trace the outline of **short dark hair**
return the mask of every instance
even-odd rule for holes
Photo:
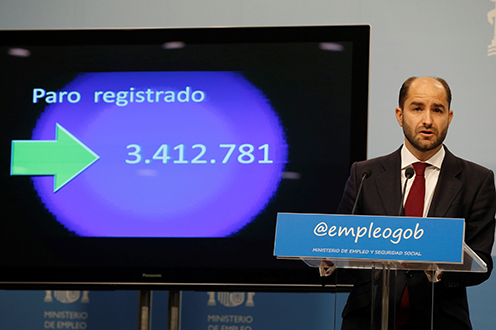
[[[403,109],[404,103],[408,95],[409,89],[411,85],[412,82],[418,78],[414,76],[407,79],[402,85],[400,89],[399,96],[399,106],[402,110]],[[451,90],[448,84],[444,79],[437,77],[433,77],[431,78],[435,79],[441,83],[445,89],[447,96],[448,105],[448,109],[452,108],[451,107],[451,103],[452,97]]]

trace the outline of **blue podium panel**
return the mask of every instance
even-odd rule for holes
[[[343,258],[350,260],[356,259],[377,260],[394,260],[414,262],[463,263],[464,227],[464,219],[399,217],[309,214],[278,213],[277,222],[274,255],[278,257],[326,258],[334,259]]]

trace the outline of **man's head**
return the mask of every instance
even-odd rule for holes
[[[441,147],[446,135],[453,113],[450,109],[451,99],[451,92],[448,84],[442,78],[422,77],[413,77],[406,80],[403,84],[400,90],[399,101],[399,106],[396,110],[396,115],[398,122],[403,129],[405,137],[405,145],[408,149],[414,155],[420,160],[427,160],[437,152]]]

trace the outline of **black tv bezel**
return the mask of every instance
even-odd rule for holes
[[[181,40],[187,43],[226,43],[319,42],[326,40],[337,42],[353,42],[352,98],[351,103],[350,151],[349,164],[366,158],[367,142],[367,127],[370,38],[370,25],[358,25],[356,26],[302,26],[280,27],[216,27],[196,28],[116,29],[54,30],[16,30],[0,31],[0,47],[59,46],[118,45],[142,45],[162,43]],[[5,269],[1,270],[10,274],[0,281],[0,288],[108,288],[135,289],[139,288],[168,289],[172,288],[202,290],[211,290],[215,288],[243,290],[281,291],[321,291],[322,287],[318,272],[297,261],[279,260],[280,268],[274,269],[244,269],[240,260],[239,267],[223,270],[217,266],[210,269],[195,269],[199,274],[191,276],[192,268],[176,269],[175,274],[164,281],[160,276],[160,269],[146,269],[127,267],[94,267],[82,270],[71,266],[58,269],[51,267]]]

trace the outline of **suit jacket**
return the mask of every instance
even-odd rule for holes
[[[422,271],[407,272],[398,282],[397,286],[407,284],[410,297],[411,329],[430,329],[432,292],[434,289],[434,329],[441,330],[471,329],[466,291],[466,287],[479,284],[488,279],[493,267],[491,255],[495,229],[496,196],[493,172],[474,163],[458,158],[446,149],[446,153],[427,217],[464,218],[466,226],[465,241],[487,264],[489,271],[481,274],[444,272],[441,281],[433,286]],[[372,215],[398,215],[401,203],[401,148],[389,155],[353,164],[338,211],[341,215],[351,213],[363,172],[366,167],[372,168],[372,175],[364,181],[355,214]],[[370,329],[370,306],[372,299],[372,275],[366,271],[359,271],[356,276],[355,284],[343,312],[343,329]],[[401,294],[397,294],[392,305],[399,304]],[[380,323],[380,317],[373,318]]]

